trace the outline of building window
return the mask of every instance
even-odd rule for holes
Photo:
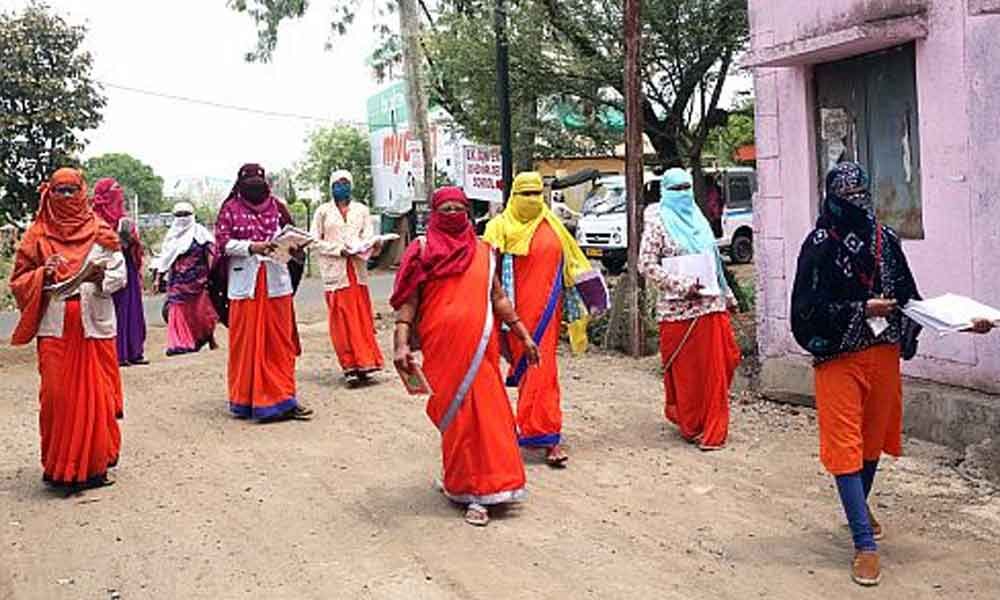
[[[871,177],[873,194],[879,219],[908,239],[924,239],[922,214],[918,118],[914,43],[835,62],[815,66],[817,148],[821,187],[827,172],[839,162],[849,160],[858,162],[865,166]]]

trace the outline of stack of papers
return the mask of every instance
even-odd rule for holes
[[[292,250],[304,248],[315,240],[310,233],[291,225],[287,225],[272,237],[271,242],[278,246],[267,258],[275,262],[284,264],[290,262]]]
[[[984,319],[992,321],[995,325],[1000,326],[1000,310],[980,303],[969,298],[953,294],[946,294],[936,298],[920,301],[911,301],[902,308],[903,313],[917,323],[927,328],[943,334],[962,331],[970,328],[974,319]]]
[[[668,276],[675,277],[682,277],[693,280],[702,286],[701,295],[715,297],[722,294],[718,281],[718,264],[714,253],[700,253],[666,258],[662,259],[662,267]],[[664,297],[674,300],[683,298],[680,296],[668,294]]]
[[[397,234],[385,234],[383,235],[376,235],[355,244],[347,245],[347,251],[351,254],[366,258],[377,244],[382,243],[382,244],[397,240],[401,237]]]
[[[87,279],[96,272],[102,269],[102,266],[88,260],[74,276],[69,279],[45,287],[44,290],[52,294],[52,296],[59,300],[65,300],[70,297],[80,293],[80,288]]]

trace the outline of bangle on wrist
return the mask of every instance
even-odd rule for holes
[[[395,325],[405,325],[409,327],[413,326],[412,325],[412,322],[407,320],[399,319],[395,321]]]

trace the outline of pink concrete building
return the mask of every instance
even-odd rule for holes
[[[816,220],[823,174],[840,159],[859,160],[870,170],[880,217],[903,234],[904,246],[925,298],[952,291],[1000,307],[1000,0],[750,0],[752,47],[745,63],[755,68],[759,196],[756,204],[758,269],[759,347],[763,362],[762,385],[767,389],[802,394],[811,390],[809,362],[790,334],[789,301],[799,247]],[[903,367],[911,378],[995,394],[1000,393],[1000,336],[978,337],[959,335],[942,338],[924,332],[918,358]],[[973,394],[973,405],[987,411],[962,439],[969,443],[1000,433],[1000,398]],[[908,424],[951,408],[918,384],[910,390],[925,390],[924,404],[910,392]],[[931,438],[952,443],[956,433],[943,431],[956,425],[935,423],[916,425]]]

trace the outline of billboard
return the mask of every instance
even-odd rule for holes
[[[467,196],[471,199],[503,204],[502,158],[499,146],[466,144],[462,148],[462,172],[461,184]]]

